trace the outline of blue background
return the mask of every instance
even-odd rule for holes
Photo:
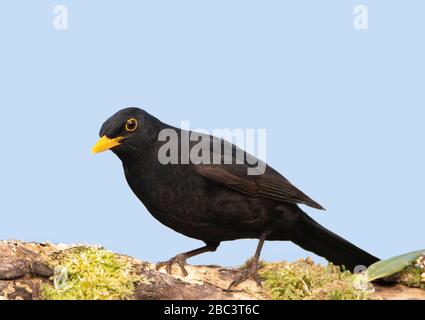
[[[119,160],[110,152],[95,156],[89,153],[104,120],[122,107],[139,105],[165,122],[178,126],[182,120],[190,120],[192,128],[266,128],[268,132],[268,162],[309,195],[327,208],[326,212],[306,209],[319,222],[379,257],[388,257],[423,247],[424,152],[423,141],[425,132],[424,57],[425,4],[420,1],[237,1],[27,1],[2,1],[0,8],[0,110],[1,124],[0,239],[16,238],[25,240],[96,244],[149,261],[165,260],[175,254],[202,245],[198,241],[184,237],[163,226],[151,217],[127,186]],[[257,241],[243,240],[223,244],[217,252],[192,259],[192,263],[240,264],[253,254]],[[292,260],[307,256],[305,252],[291,243],[266,243],[262,258],[269,260]],[[353,28],[353,7],[365,3],[369,9],[369,31],[358,31]],[[59,3],[69,8],[69,31],[58,31],[53,28],[53,9]]]

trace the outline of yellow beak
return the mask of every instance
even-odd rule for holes
[[[120,141],[124,139],[124,137],[119,137],[111,139],[109,138],[105,135],[96,143],[92,149],[93,154],[94,153],[99,153],[108,150],[121,144]]]

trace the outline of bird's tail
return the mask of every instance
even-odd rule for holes
[[[353,271],[358,266],[368,266],[380,260],[379,259],[352,244],[336,234],[325,228],[305,214],[301,214],[299,224],[295,229],[295,233],[291,233],[291,241],[303,248],[325,258],[329,261],[336,265],[345,266],[346,269]]]

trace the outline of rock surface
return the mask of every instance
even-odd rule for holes
[[[187,266],[189,277],[183,277],[176,266],[173,270],[173,275],[167,275],[164,270],[156,271],[154,265],[130,257],[126,257],[140,276],[147,280],[136,285],[132,299],[167,299],[176,300],[189,299],[193,300],[208,299],[229,300],[264,299],[265,295],[264,291],[256,286],[254,282],[248,281],[231,291],[226,290],[236,276],[240,274],[240,270],[215,266]],[[51,278],[54,272],[50,266],[51,262],[65,250],[68,250],[77,246],[61,245],[54,245],[50,243],[31,243],[19,241],[0,241],[0,299],[23,300],[37,300],[42,298],[41,289],[42,285],[52,285]],[[425,290],[409,288],[402,285],[375,285],[375,291],[370,298],[376,299],[425,299]]]

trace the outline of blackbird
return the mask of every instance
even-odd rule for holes
[[[303,248],[325,258],[334,264],[343,266],[352,271],[358,266],[368,266],[379,260],[319,224],[306,214],[298,205],[302,204],[321,210],[325,209],[306,195],[275,170],[266,164],[260,174],[249,173],[249,169],[258,168],[262,162],[242,150],[243,161],[240,161],[241,149],[227,141],[212,136],[196,133],[197,139],[190,139],[186,148],[182,137],[190,136],[193,132],[174,127],[162,122],[145,111],[137,108],[126,108],[116,113],[103,124],[99,134],[101,138],[93,148],[94,153],[110,150],[117,155],[122,162],[126,179],[131,189],[154,217],[164,225],[184,235],[204,241],[205,246],[185,253],[179,254],[167,261],[158,263],[157,268],[166,267],[167,272],[171,273],[172,265],[177,264],[184,275],[188,275],[185,266],[187,259],[203,253],[215,251],[221,242],[240,239],[259,239],[258,246],[247,270],[231,284],[231,288],[249,278],[261,284],[258,275],[258,269],[260,254],[265,241],[291,241]],[[197,149],[195,154],[202,154],[203,161],[183,161],[203,139],[207,142],[201,152]],[[171,146],[165,154],[171,158],[171,152],[178,152],[178,161],[161,162],[161,153],[167,143]],[[176,132],[177,142],[170,133],[165,140],[163,132]]]

